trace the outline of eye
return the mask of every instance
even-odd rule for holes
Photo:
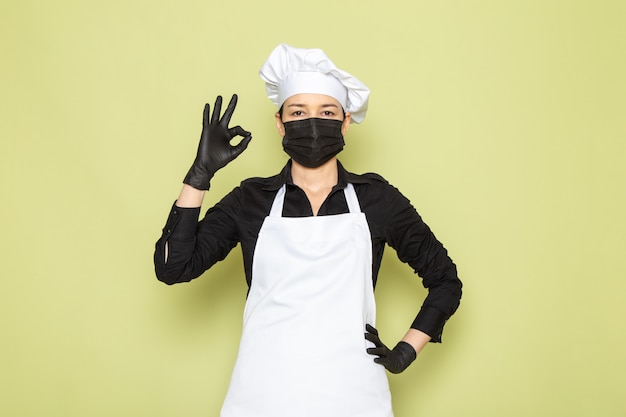
[[[304,115],[304,112],[300,110],[295,110],[297,111],[293,111],[291,114],[292,117],[300,117]]]
[[[335,113],[332,111],[328,110],[324,110],[322,113],[322,116],[327,117],[334,117]]]

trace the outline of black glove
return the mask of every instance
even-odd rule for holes
[[[367,353],[373,355],[378,355],[378,357],[374,358],[374,362],[381,364],[390,372],[396,374],[405,370],[416,358],[417,354],[413,347],[407,342],[401,341],[391,350],[380,340],[377,329],[368,324],[366,324],[367,333],[365,333],[365,338],[377,347],[366,349]]]
[[[210,104],[206,104],[204,109],[202,134],[196,157],[193,164],[183,182],[197,189],[208,190],[210,185],[210,181],[216,171],[223,167],[242,153],[247,147],[252,137],[250,132],[245,131],[240,125],[229,129],[228,125],[237,103],[237,95],[234,93],[222,118],[220,119],[222,100],[221,95],[216,98],[212,116],[210,120]],[[231,145],[230,141],[237,136],[243,136],[242,140],[235,146]]]

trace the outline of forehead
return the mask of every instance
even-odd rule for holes
[[[305,106],[309,107],[318,106],[335,106],[341,109],[341,106],[338,100],[328,95],[307,93],[302,93],[293,95],[286,99],[283,105],[284,107],[295,106]]]

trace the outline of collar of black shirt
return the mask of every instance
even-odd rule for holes
[[[367,183],[371,183],[370,179],[366,177],[348,172],[337,159],[338,177],[338,183],[333,187],[333,191],[340,189],[344,189],[348,183],[358,184]],[[270,184],[263,188],[265,190],[272,191],[276,191],[285,184],[294,186],[291,175],[291,158],[286,164],[278,175],[274,177]]]

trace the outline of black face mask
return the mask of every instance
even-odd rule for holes
[[[341,131],[343,122],[338,120],[315,118],[309,118],[284,123],[285,135],[282,142],[285,152],[294,160],[302,165],[311,168],[319,167],[341,151],[345,143]]]

